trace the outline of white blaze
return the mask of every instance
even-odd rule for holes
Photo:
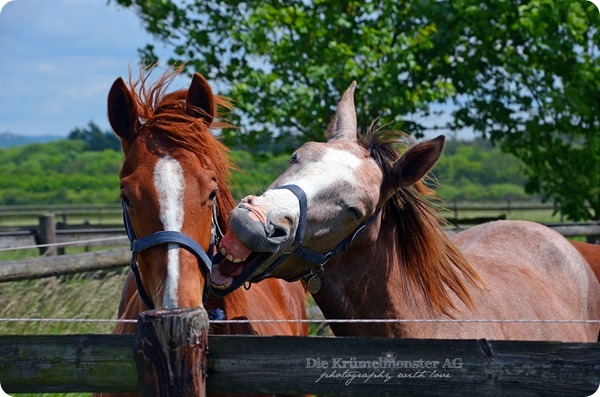
[[[294,183],[302,188],[307,196],[307,200],[309,201],[321,192],[339,181],[344,181],[354,185],[355,181],[354,173],[361,165],[361,159],[349,152],[337,149],[328,148],[322,158],[318,162],[309,163],[295,175],[290,183]]]
[[[185,182],[182,169],[178,161],[169,156],[166,156],[158,161],[155,166],[154,173],[154,184],[157,192],[160,209],[159,219],[161,220],[164,230],[171,231],[181,231],[184,216],[183,203],[183,194]],[[164,308],[177,308],[178,296],[178,289],[180,269],[179,260],[179,245],[175,244],[167,244],[168,263],[163,302]]]
[[[355,174],[356,170],[361,166],[362,160],[354,154],[342,150],[336,149],[328,148],[319,161],[307,163],[288,178],[284,178],[277,183],[280,185],[294,184],[298,186],[305,192],[309,207],[311,202],[319,193],[328,188],[337,182],[342,181],[352,184],[356,183]],[[300,213],[300,209],[298,201],[295,195],[287,189],[269,189],[261,196],[255,200],[255,202],[268,208],[272,211],[283,211],[292,215],[299,219]]]

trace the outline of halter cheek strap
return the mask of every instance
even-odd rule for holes
[[[379,206],[371,216],[357,227],[354,232],[345,238],[331,250],[324,254],[319,253],[301,245],[305,233],[307,221],[307,198],[303,189],[296,185],[291,184],[277,187],[273,189],[286,189],[293,193],[299,201],[300,213],[295,239],[289,248],[272,264],[262,274],[255,278],[252,282],[257,282],[269,277],[278,266],[290,256],[296,256],[301,259],[316,265],[309,272],[287,281],[295,281],[302,278],[309,278],[322,273],[324,265],[333,257],[344,251],[357,239],[361,236],[367,227],[381,212],[381,208]]]
[[[295,247],[299,246],[302,242],[305,233],[307,221],[307,198],[305,193],[302,188],[296,185],[291,184],[277,187],[272,190],[286,189],[293,193],[297,198],[299,202],[299,212],[300,212],[298,224],[296,231],[296,235],[291,247]]]

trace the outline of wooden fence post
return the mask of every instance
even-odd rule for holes
[[[187,396],[206,396],[206,390],[207,348],[209,323],[207,314],[204,308],[195,308],[191,309],[153,310],[140,313],[138,320],[138,326],[136,342],[136,362],[141,395],[145,397],[154,396],[172,397]]]
[[[56,244],[56,232],[55,215],[52,213],[46,213],[48,214],[41,215],[38,219],[38,225],[37,244]],[[56,246],[51,246],[47,247],[43,247],[39,248],[40,255],[49,256],[53,256],[57,254]]]

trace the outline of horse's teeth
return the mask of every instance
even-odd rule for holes
[[[226,252],[225,248],[220,248],[220,253],[225,256],[226,254],[227,256],[227,250]]]
[[[233,261],[233,256],[230,254],[226,256],[226,259],[229,261]]]
[[[238,263],[242,262],[242,259],[238,258],[234,258],[233,261],[233,263]]]

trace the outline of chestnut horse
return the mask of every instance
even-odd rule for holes
[[[587,262],[599,281],[600,281],[600,245],[574,241],[569,242],[577,249]]]
[[[274,279],[248,290],[240,289],[222,299],[206,292],[206,283],[212,250],[211,237],[219,226],[226,232],[226,216],[233,208],[234,202],[227,186],[231,164],[225,147],[212,134],[209,128],[217,128],[222,125],[216,121],[218,106],[231,107],[225,100],[213,94],[206,80],[199,73],[194,75],[189,89],[166,93],[166,89],[179,72],[167,71],[155,84],[148,84],[149,73],[127,86],[121,78],[115,80],[108,97],[108,115],[111,126],[120,139],[124,155],[120,177],[125,223],[130,225],[130,238],[139,242],[154,236],[176,236],[187,235],[186,239],[178,238],[138,245],[123,291],[118,315],[122,319],[136,319],[139,313],[150,308],[171,308],[204,307],[210,312],[218,309],[228,319],[278,319],[282,320],[305,319],[305,291],[300,283],[290,283]],[[211,324],[211,332],[225,334],[308,335],[306,323],[289,322],[285,323],[234,324],[227,326]],[[134,333],[136,325],[131,323],[119,323],[114,333]],[[139,279],[136,287],[136,271]]]
[[[576,341],[597,341],[600,313],[600,284],[581,256],[565,238],[545,226],[523,221],[500,221],[477,226],[449,238],[441,226],[441,219],[428,199],[435,194],[421,181],[438,160],[444,147],[444,136],[409,146],[405,134],[371,129],[364,135],[358,134],[353,96],[354,82],[343,96],[326,133],[327,142],[306,142],[290,158],[288,167],[262,196],[247,196],[229,216],[229,232],[221,242],[222,249],[240,268],[222,278],[219,288],[237,287],[240,276],[254,282],[269,277],[293,280],[304,277],[317,304],[328,319],[360,319],[447,320],[438,322],[404,321],[373,323],[334,323],[330,326],[336,335],[426,338],[447,338]],[[446,321],[451,320],[520,320],[516,321]],[[224,263],[220,267],[229,269],[231,265]]]

